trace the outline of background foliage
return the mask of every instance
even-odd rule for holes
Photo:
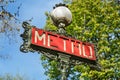
[[[82,41],[87,42],[93,43],[95,45],[96,51],[97,62],[101,65],[101,71],[99,71],[91,69],[89,65],[85,63],[81,64],[82,65],[77,65],[71,68],[70,67],[69,79],[72,80],[78,80],[84,78],[82,79],[93,80],[116,80],[120,79],[120,5],[117,1],[113,0],[73,0],[68,6],[72,13],[73,19],[72,24],[70,25],[66,28],[67,34],[69,34]],[[59,80],[61,74],[59,68],[56,67],[59,65],[59,62],[49,60],[44,57],[42,57],[43,63],[43,65],[46,70],[46,75],[48,75],[49,76],[51,80]],[[57,30],[57,29],[52,23],[50,19],[49,13],[47,13],[47,20],[45,28],[47,30]],[[68,0],[64,0],[66,1]]]
[[[19,21],[16,17],[20,14],[19,13],[20,6],[18,6],[18,11],[17,11],[13,13],[8,12],[7,7],[8,9],[9,4],[14,3],[14,0],[1,0],[0,3],[0,33],[5,33],[5,34],[9,39],[11,35],[12,36],[16,34],[17,31],[18,33],[20,29],[19,26],[20,28]]]
[[[24,76],[21,76],[18,74],[14,76],[13,76],[9,74],[5,74],[5,75],[0,76],[0,80],[28,80],[28,78]]]
[[[6,39],[7,37],[10,42],[12,41],[12,42],[16,41],[16,37],[20,30],[20,24],[18,19],[16,18],[19,14],[20,5],[19,7],[18,5],[17,11],[13,13],[10,13],[8,10],[8,6],[13,3],[14,3],[14,0],[0,0],[0,35],[1,37],[0,38],[4,38],[2,36],[4,35]],[[7,73],[3,75],[0,75],[0,80],[26,80],[28,79],[24,76],[22,76],[18,74],[14,76],[10,74]],[[0,60],[5,60],[10,58],[12,57],[8,54],[0,54]],[[1,49],[1,44],[0,47]]]

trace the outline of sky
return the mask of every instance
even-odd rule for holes
[[[24,53],[20,52],[20,46],[23,42],[20,36],[23,32],[23,28],[20,28],[20,32],[16,35],[18,36],[14,38],[13,41],[10,42],[8,38],[6,38],[4,34],[0,34],[0,66],[0,76],[8,73],[14,76],[14,75],[18,74],[22,76],[26,77],[30,80],[46,80],[47,78],[44,73],[45,71],[42,66],[40,58],[40,54],[36,53],[32,53],[30,52],[28,53]],[[7,9],[9,12],[14,13],[16,10],[17,12],[17,5],[18,7],[21,3],[22,4],[19,12],[19,16],[18,19],[20,20],[21,24],[22,22],[30,19],[33,18],[31,25],[33,25],[37,27],[38,28],[43,28],[45,26],[46,18],[45,13],[46,11],[50,12],[53,8],[54,5],[58,3],[62,2],[62,0],[16,0],[15,3],[11,3]],[[4,55],[3,59],[2,57],[1,59],[1,55]]]

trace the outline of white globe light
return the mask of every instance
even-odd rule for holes
[[[63,6],[58,6],[60,7],[56,7],[51,13],[51,19],[52,19],[54,24],[58,27],[60,23],[66,24],[64,25],[67,26],[71,23],[72,19],[72,13],[71,12],[67,7]]]

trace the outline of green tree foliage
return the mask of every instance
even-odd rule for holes
[[[88,80],[116,80],[120,79],[120,4],[118,4],[113,0],[73,0],[73,1],[70,5],[69,3],[69,8],[72,12],[73,20],[71,25],[70,25],[66,28],[67,34],[73,35],[74,36],[78,39],[85,42],[89,42],[94,44],[96,49],[96,53],[97,61],[101,66],[101,71],[93,70],[87,64],[77,65],[71,68],[71,72],[69,78],[72,80],[78,80],[82,78]],[[58,69],[56,68],[57,64],[59,64],[58,62],[47,60],[42,58],[44,67],[45,67],[47,71],[47,75],[53,80],[53,79],[57,80],[60,75],[60,72],[59,74],[55,74],[60,71],[55,69]],[[49,15],[48,16],[45,28],[46,29],[56,30],[55,26],[51,23]],[[44,64],[45,60],[47,62]],[[47,64],[49,65],[44,65]]]
[[[21,76],[18,74],[14,76],[13,76],[9,74],[4,74],[6,75],[0,76],[0,80],[28,80],[25,76]]]

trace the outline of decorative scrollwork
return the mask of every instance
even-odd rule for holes
[[[43,54],[48,58],[52,60],[58,60],[58,55],[55,55],[51,53],[43,51],[41,51],[37,53],[42,53]]]
[[[23,53],[28,53],[30,51],[35,51],[31,48],[30,47],[30,41],[31,31],[31,27],[29,23],[27,22],[23,22],[22,26],[24,29],[24,30],[23,34],[20,35],[22,38],[24,42],[23,43],[20,47],[20,51],[25,52]]]
[[[65,4],[61,3],[57,4],[52,8],[55,9],[57,7],[62,6],[69,7]]]

